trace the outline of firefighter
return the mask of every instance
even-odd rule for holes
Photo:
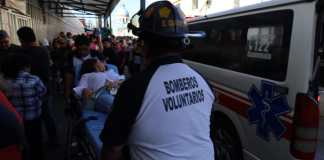
[[[183,63],[180,53],[185,49],[189,41],[189,35],[188,28],[183,13],[168,1],[160,1],[152,4],[140,15],[139,22],[139,27],[135,27],[134,16],[129,25],[134,34],[144,41],[143,55],[145,59],[146,69],[142,72],[135,75],[123,83],[118,92],[113,107],[113,111],[109,116],[100,137],[103,143],[102,155],[101,156],[102,160],[115,160],[123,158],[123,147],[128,146],[130,158],[134,160],[141,160],[145,159],[158,160],[210,160],[214,159],[214,150],[212,141],[210,137],[210,119],[213,103],[215,98],[212,91],[204,78],[187,65]]]

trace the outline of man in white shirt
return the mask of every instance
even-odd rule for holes
[[[139,38],[144,40],[144,57],[148,66],[144,71],[135,75],[123,83],[118,92],[113,105],[113,109],[107,120],[100,137],[103,143],[103,147],[101,157],[102,160],[117,160],[123,157],[123,151],[124,146],[129,147],[131,160],[214,160],[214,149],[212,141],[210,137],[210,119],[213,103],[215,98],[212,91],[204,78],[188,66],[183,63],[179,53],[185,48],[187,44],[188,30],[183,14],[177,8],[167,1],[160,1],[152,4],[146,9],[140,19],[140,27],[138,28],[131,24],[128,25]]]
[[[100,89],[106,85],[108,85],[109,82],[113,83],[114,82],[121,81],[125,79],[125,76],[122,76],[110,69],[110,70],[103,72],[97,72],[89,73],[82,75],[81,79],[78,85],[73,89],[76,94],[77,95],[81,97],[84,89],[87,89],[94,93],[95,92],[96,92]]]
[[[82,97],[85,101],[85,104],[91,97],[95,99],[90,99],[95,101],[95,109],[100,110],[98,111],[110,112],[112,103],[113,103],[115,93],[113,93],[113,87],[117,88],[121,81],[125,80],[125,76],[121,75],[120,75],[113,70],[108,68],[107,71],[103,63],[98,60],[92,59],[94,60],[93,61],[97,61],[97,62],[96,66],[100,66],[101,67],[95,67],[96,71],[94,72],[83,74],[79,83],[75,88],[73,88],[74,92],[78,97]],[[103,88],[105,87],[110,87],[110,90]],[[88,61],[92,61],[92,60],[88,60]]]

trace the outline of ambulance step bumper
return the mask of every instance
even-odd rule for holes
[[[318,144],[316,156],[316,160],[324,160],[324,116],[321,116],[320,121],[320,127],[319,136],[320,134],[319,138],[319,142]]]

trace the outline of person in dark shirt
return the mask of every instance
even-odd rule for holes
[[[116,53],[112,47],[112,43],[111,39],[107,38],[106,38],[102,40],[103,46],[104,47],[103,54],[105,57],[108,64],[112,64],[116,66],[118,66],[118,57]]]
[[[123,73],[124,72],[124,68],[126,64],[127,52],[124,45],[123,40],[121,40],[118,42],[117,43],[115,47],[115,51],[117,55],[118,59],[117,57],[117,66],[119,70],[120,73]]]
[[[8,34],[5,30],[0,30],[0,90],[6,92],[10,92],[8,89],[6,82],[3,78],[3,72],[6,67],[8,57],[13,54],[16,53],[19,48],[19,47],[15,45],[10,43],[10,38]]]
[[[18,46],[10,43],[10,38],[8,34],[5,30],[0,30],[0,72],[2,72],[2,69],[4,64],[3,64],[6,60],[7,56],[12,54],[16,52],[19,48]]]
[[[31,60],[31,71],[30,73],[39,77],[46,87],[48,91],[48,89],[50,73],[49,51],[46,49],[37,45],[36,41],[36,37],[34,32],[32,28],[28,27],[21,27],[17,32],[17,34],[21,43],[21,48],[20,52],[23,54],[27,55]],[[47,96],[45,96],[43,100],[42,111],[42,117],[45,123],[45,125],[49,138],[50,143],[52,143],[56,145],[57,141],[57,131],[53,117],[52,117],[48,102],[48,93]]]
[[[14,44],[10,43],[10,38],[8,34],[5,30],[0,30],[0,51],[1,53],[10,51],[14,51],[18,49],[20,47]]]
[[[63,39],[58,37],[59,38],[54,39],[53,42],[53,48],[50,54],[51,58],[53,62],[54,63],[52,67],[53,67],[54,71],[59,71],[60,74],[63,74],[64,64],[65,61],[69,52],[70,52],[70,48],[65,44]],[[63,77],[63,75],[61,75],[59,76]],[[53,74],[52,76],[54,76]]]
[[[31,28],[27,27],[21,27],[17,32],[17,34],[21,43],[21,53],[23,53],[27,55],[32,58],[31,65],[31,73],[40,77],[44,84],[47,85],[49,80],[50,63],[49,60],[49,51],[44,48],[37,45],[36,41],[36,37],[34,32]]]
[[[135,41],[135,45],[132,54],[133,52],[132,59],[130,67],[132,76],[133,75],[140,72],[141,70],[141,69],[143,62],[143,57],[142,53],[143,47],[143,42],[139,40],[136,43]]]

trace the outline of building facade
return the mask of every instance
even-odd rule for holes
[[[124,4],[123,4],[121,8],[120,7],[112,17],[113,25],[113,34],[116,36],[133,36],[127,27],[128,22],[129,24],[130,19],[130,15]]]
[[[75,34],[84,32],[84,28],[82,24],[78,18],[68,18],[60,17],[45,8],[40,7],[40,5],[37,0],[22,1],[27,5],[25,6],[21,5],[21,0],[9,0],[4,4],[0,5],[0,29],[6,30],[10,36],[12,43],[19,44],[19,41],[16,32],[19,28],[24,26],[28,26],[33,28],[36,34],[38,41],[43,41],[46,37],[46,39],[51,40],[58,35],[58,33],[62,31],[75,33]],[[24,14],[24,7],[27,7]],[[20,3],[14,3],[18,1]]]

